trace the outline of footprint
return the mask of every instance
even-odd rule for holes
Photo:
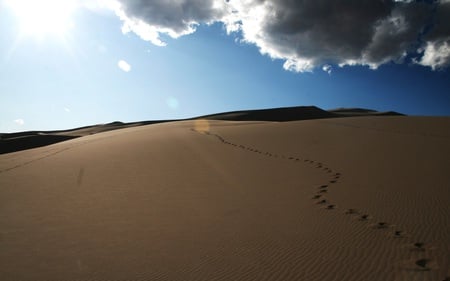
[[[338,181],[334,180],[331,180],[330,183],[336,183]]]
[[[425,250],[425,243],[423,242],[417,242],[413,244],[414,248],[414,250],[423,251]]]
[[[376,229],[385,229],[389,227],[388,223],[384,222],[378,222],[375,226]]]
[[[317,202],[317,204],[326,204],[327,202],[327,200],[325,199],[322,200]]]
[[[430,259],[422,258],[424,259],[419,259],[415,261],[415,263],[418,267],[419,270],[426,271],[430,270],[429,264],[431,261]]]
[[[361,215],[359,219],[360,221],[364,221],[368,220],[369,216],[370,215],[365,214],[363,215]]]
[[[357,214],[358,213],[356,209],[355,209],[349,208],[351,209],[347,209],[345,212],[345,214]]]
[[[315,195],[311,198],[314,199],[318,199],[323,195],[318,194],[316,195]]]
[[[426,258],[415,258],[403,261],[402,263],[405,269],[412,271],[419,272],[430,271],[439,268],[438,264],[434,260],[424,257]],[[439,280],[437,279],[432,279],[435,280]],[[445,279],[442,281],[446,281]]]
[[[335,205],[331,204],[327,206],[326,209],[331,210],[335,209],[337,207]]]
[[[326,189],[321,189],[321,190],[317,192],[319,193],[326,193],[329,191]]]
[[[404,232],[400,230],[396,230],[395,232],[394,230],[394,237],[399,238],[403,238],[404,236]]]

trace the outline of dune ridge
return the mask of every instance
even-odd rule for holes
[[[13,133],[6,133],[0,134],[0,154],[9,153],[48,145],[75,138],[113,130],[168,122],[203,119],[212,120],[245,121],[269,121],[280,122],[304,120],[328,118],[332,118],[356,116],[392,116],[401,114],[394,112],[379,112],[371,110],[354,108],[348,109],[341,109],[326,111],[314,106],[300,106],[298,107],[289,107],[268,109],[256,110],[251,110],[228,112],[202,116],[192,118],[177,120],[159,120],[125,123],[117,121],[106,124],[88,126],[66,130],[46,131],[33,131]]]

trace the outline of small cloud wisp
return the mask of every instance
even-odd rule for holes
[[[131,65],[125,61],[123,60],[119,60],[118,62],[118,66],[122,71],[126,72],[130,72],[131,70]]]

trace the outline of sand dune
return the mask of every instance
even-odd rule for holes
[[[5,139],[1,140],[0,150],[0,154],[8,153],[13,152],[45,146],[56,143],[76,138],[75,136],[60,135],[46,134],[35,134],[31,135],[28,135],[16,137],[12,137]]]
[[[0,134],[0,154],[9,153],[48,145],[76,138],[99,133],[104,132],[121,129],[152,124],[169,122],[165,120],[159,121],[148,121],[127,123],[119,122],[114,122],[106,124],[87,126],[68,130],[48,131],[32,131],[12,133],[6,133]]]
[[[313,119],[330,118],[339,117],[341,116],[324,110],[314,106],[302,106],[300,107],[292,107],[256,110],[250,110],[230,112],[203,116],[198,118],[201,118],[211,120],[245,121],[277,121],[279,122],[305,120]]]
[[[127,128],[95,134],[35,149],[0,155],[0,244],[0,280],[440,280],[450,277],[450,173],[450,118],[400,117],[358,117],[284,122],[246,122],[193,120]]]

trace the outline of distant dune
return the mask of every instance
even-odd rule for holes
[[[240,121],[275,121],[279,122],[304,120],[329,118],[340,117],[340,116],[313,106],[306,106],[304,107],[292,107],[280,108],[257,110],[252,110],[229,112],[203,116],[198,118],[202,118],[210,120],[217,120]]]
[[[0,280],[81,280],[222,280],[395,281],[400,280],[441,281],[450,279],[450,117],[365,116],[278,122],[254,120],[255,115],[277,119],[291,119],[291,113],[276,117],[275,111],[239,112],[242,121],[196,119],[144,125],[115,123],[53,133],[80,137],[42,147],[0,155]],[[309,107],[310,112],[323,116],[331,114]],[[236,113],[228,113],[220,118],[227,118]]]
[[[108,124],[95,125],[72,129],[67,130],[49,131],[33,131],[13,133],[8,133],[0,134],[0,154],[9,153],[48,145],[71,139],[113,130],[159,123],[168,122],[166,121],[150,121],[126,123],[116,121]]]
[[[379,112],[374,110],[358,108],[340,108],[338,109],[329,110],[328,112],[339,115],[343,117],[347,117],[366,116],[403,116],[405,115],[394,111]]]
[[[303,107],[292,107],[256,110],[250,110],[221,113],[197,117],[185,120],[205,119],[210,120],[249,121],[275,121],[280,122],[341,117],[360,116],[392,116],[401,114],[394,112],[379,112],[371,110],[355,108],[341,109],[326,111],[314,106],[305,106]],[[106,124],[88,126],[84,127],[67,130],[53,131],[34,131],[4,134],[0,134],[0,154],[9,153],[48,145],[75,138],[107,131],[145,125],[175,121],[184,121],[182,120],[158,120],[154,121],[147,121],[128,123],[124,123],[118,121]]]

